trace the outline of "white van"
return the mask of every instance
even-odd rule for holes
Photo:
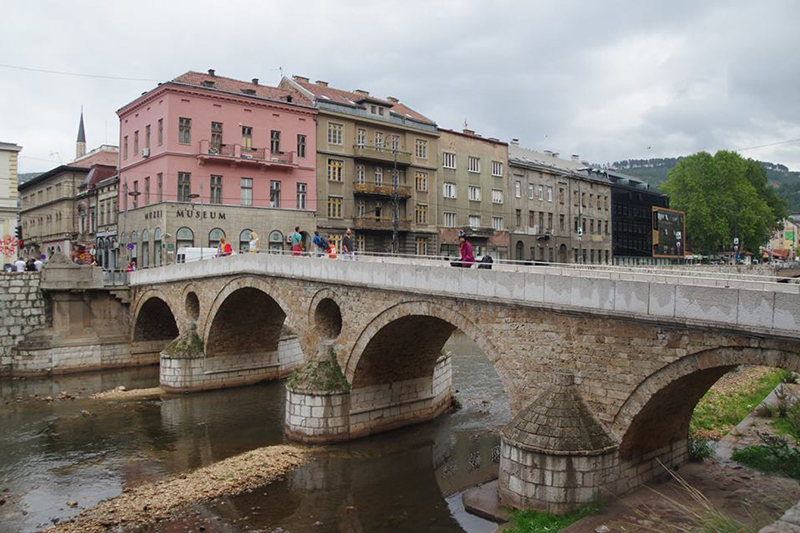
[[[177,250],[176,263],[185,263],[215,258],[217,254],[217,248],[211,248],[187,247],[183,247]]]

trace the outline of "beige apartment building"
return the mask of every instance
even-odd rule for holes
[[[611,192],[609,183],[603,176],[587,172],[587,165],[581,162],[577,155],[568,160],[559,158],[557,153],[536,151],[522,148],[513,140],[509,148],[509,189],[511,216],[511,232],[510,236],[513,259],[521,261],[598,264],[611,264]]]
[[[348,91],[332,88],[325,81],[310,82],[308,78],[296,76],[282,79],[280,88],[294,90],[313,102],[319,113],[317,117],[317,226],[321,233],[330,237],[331,242],[339,245],[346,228],[354,230],[356,250],[392,253],[395,223],[398,233],[397,253],[419,255],[434,254],[437,250],[437,180],[439,132],[435,123],[392,97],[378,98],[363,90]],[[395,221],[395,197],[397,204],[397,213]]]
[[[439,128],[439,186],[437,190],[439,211],[439,254],[446,256],[458,256],[458,231],[465,231],[477,257],[489,254],[495,259],[507,259],[509,255],[509,242],[508,173],[508,144],[493,138],[485,138],[468,129],[460,132]]]
[[[22,147],[12,143],[0,142],[0,254],[2,261],[1,266],[12,263],[17,259],[18,251],[16,236],[16,230],[18,223],[18,195],[17,191],[18,183],[18,157]]]

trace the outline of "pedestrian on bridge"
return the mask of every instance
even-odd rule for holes
[[[472,245],[468,242],[466,232],[462,230],[458,233],[458,237],[460,244],[460,258],[456,261],[451,262],[451,266],[456,267],[471,268],[475,262],[474,254]]]
[[[303,238],[300,232],[300,227],[296,225],[294,233],[290,234],[290,241],[291,245],[292,255],[297,256],[303,255],[302,254],[303,249],[302,244]]]
[[[347,227],[342,243],[342,252],[344,260],[354,260],[354,252],[351,229]]]

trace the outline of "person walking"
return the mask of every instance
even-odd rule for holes
[[[346,232],[343,238],[342,245],[342,252],[344,260],[354,260],[354,250],[353,246],[352,233],[350,228],[347,228]]]
[[[260,239],[257,233],[251,230],[251,234],[249,244],[249,253],[258,253],[260,246]]]
[[[231,246],[224,237],[220,237],[218,248],[218,255],[222,257],[228,256],[232,255],[232,248]]]
[[[326,253],[327,249],[327,241],[315,229],[313,240],[312,238],[312,243],[315,249],[315,257],[322,257]]]
[[[466,231],[460,230],[458,236],[460,244],[460,257],[458,261],[451,262],[451,266],[456,267],[471,268],[475,261],[472,245],[467,240]]]
[[[42,255],[41,258],[37,258],[34,262],[35,267],[36,271],[41,271],[43,266],[43,262],[41,261],[47,256]]]
[[[302,255],[303,248],[302,247],[302,242],[303,238],[300,232],[300,227],[296,225],[294,233],[290,234],[290,240],[292,252],[292,255],[297,256]]]
[[[18,272],[25,272],[26,264],[24,260],[20,257],[19,257],[17,261],[15,263],[15,271]]]

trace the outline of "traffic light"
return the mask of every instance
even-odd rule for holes
[[[16,237],[18,241],[22,241],[23,239],[23,227],[20,225],[19,224],[16,228]]]

